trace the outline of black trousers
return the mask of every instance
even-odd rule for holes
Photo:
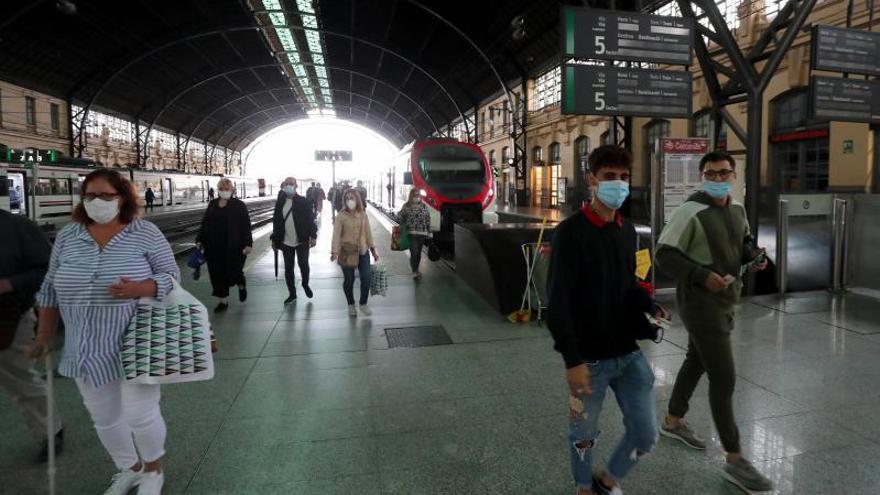
[[[309,243],[305,242],[293,247],[282,244],[281,248],[284,262],[284,272],[286,284],[290,295],[296,295],[294,264],[298,260],[303,287],[309,286],[309,276],[310,272],[309,263]]]
[[[228,253],[212,251],[210,247],[206,247],[206,256],[209,275],[213,290],[212,295],[219,298],[226,298],[229,294],[229,288],[234,285],[245,286],[245,278],[243,273],[243,269],[246,258],[240,251]]]
[[[145,210],[148,209],[152,212],[154,207],[154,201],[152,200],[146,200],[146,203]]]

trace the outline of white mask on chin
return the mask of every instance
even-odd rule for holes
[[[119,199],[107,200],[96,198],[89,200],[84,200],[83,203],[84,208],[89,218],[98,224],[105,224],[109,223],[119,215]]]
[[[347,200],[346,203],[347,208],[350,210],[355,210],[357,206],[357,202],[354,200]]]
[[[222,190],[218,192],[220,199],[224,199],[229,200],[232,196],[232,191],[224,190],[226,191]]]

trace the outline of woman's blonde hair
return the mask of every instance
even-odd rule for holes
[[[222,178],[218,181],[217,185],[217,189],[219,190],[225,186],[228,186],[230,189],[235,190],[235,186],[233,182],[228,178]]]
[[[357,205],[356,206],[355,211],[360,212],[364,211],[362,199],[360,195],[357,191],[353,189],[349,189],[344,193],[343,200],[344,203],[347,203],[349,196],[353,196],[356,201]],[[347,204],[344,204],[345,209],[348,210]]]

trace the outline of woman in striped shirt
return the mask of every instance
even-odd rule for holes
[[[123,383],[118,361],[122,345],[122,336],[135,311],[137,299],[141,297],[163,298],[173,287],[172,279],[179,279],[179,271],[168,243],[155,225],[138,217],[137,196],[131,184],[115,170],[101,169],[90,173],[82,184],[81,201],[73,213],[74,221],[59,232],[52,253],[48,272],[36,300],[40,310],[37,337],[31,354],[35,357],[45,356],[51,346],[59,316],[66,327],[65,345],[58,371],[63,375],[74,378],[103,445],[120,471],[114,476],[106,494],[123,495],[137,485],[139,495],[160,495],[164,479],[160,462],[165,452],[166,426],[160,410],[160,386]]]

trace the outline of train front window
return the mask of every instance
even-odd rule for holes
[[[484,164],[479,154],[468,148],[453,146],[440,146],[425,149],[419,158],[420,171],[426,182],[431,183],[441,183],[484,182],[486,173]]]

